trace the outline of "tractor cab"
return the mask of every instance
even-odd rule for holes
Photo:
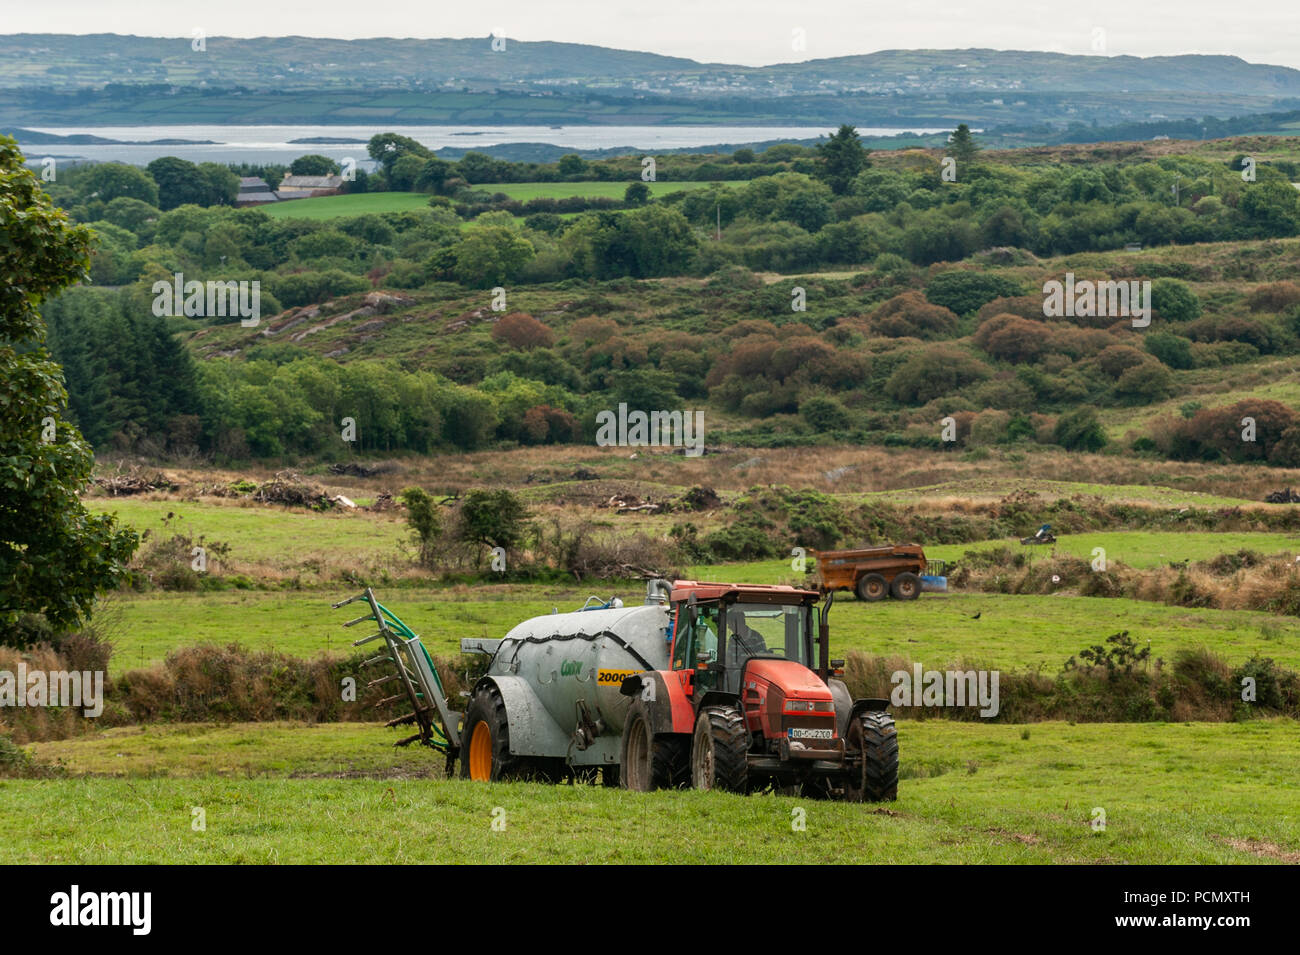
[[[819,594],[792,588],[695,584],[691,582],[678,582],[673,591],[674,621],[671,663],[673,671],[695,671],[694,684],[701,689],[739,693],[743,672],[751,659],[790,661],[808,669],[816,669],[814,636],[819,615],[815,606]]]
[[[766,736],[781,732],[781,710],[769,715],[770,705],[779,699],[782,706],[803,706],[833,714],[831,696],[824,679],[829,668],[823,653],[818,660],[819,592],[783,586],[701,584],[693,581],[677,581],[672,590],[674,621],[670,666],[696,710],[723,695],[741,700],[750,730]]]

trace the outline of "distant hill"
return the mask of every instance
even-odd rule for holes
[[[0,36],[0,123],[24,126],[162,125],[187,123],[540,125],[838,125],[944,129],[964,121],[983,128],[1043,124],[1060,129],[1072,124],[1105,126],[1286,111],[1300,107],[1300,70],[1250,63],[1232,56],[1113,57],[991,50],[894,50],[762,67],[699,63],[689,59],[579,44],[505,40],[505,50],[495,51],[491,38],[429,39],[207,38],[199,51],[188,40],[109,35],[19,34]]]
[[[918,91],[1150,91],[1220,93],[1228,90],[1246,96],[1300,97],[1300,70],[1250,63],[1233,56],[1110,57],[995,50],[893,50],[761,67],[700,63],[690,59],[580,44],[505,40],[505,51],[493,51],[491,37],[445,39],[206,38],[204,51],[194,51],[190,40],[111,35],[14,34],[0,37],[0,87],[80,88],[111,83],[168,83],[178,85],[262,86],[279,90],[465,84],[478,89],[485,83],[558,86],[574,82],[597,88],[642,87],[651,92],[692,92],[710,96],[751,92]]]

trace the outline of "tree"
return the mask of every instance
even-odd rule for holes
[[[471,287],[491,287],[500,285],[516,276],[525,264],[535,256],[535,248],[529,241],[510,229],[498,226],[472,228],[453,249],[455,257],[454,275],[461,284]]]
[[[421,487],[409,487],[402,491],[400,499],[406,508],[406,519],[415,535],[419,551],[419,561],[422,566],[429,567],[435,566],[438,552],[437,542],[442,530],[442,525],[435,500]]]
[[[955,130],[950,136],[948,145],[950,154],[957,160],[959,168],[964,164],[974,160],[980,148],[974,139],[967,124],[963,123],[958,125]]]
[[[634,181],[627,186],[624,195],[624,200],[627,205],[636,207],[643,206],[649,201],[651,194],[649,187],[646,183],[639,181]]]
[[[508,551],[516,548],[524,541],[527,528],[528,510],[521,500],[507,488],[493,491],[474,489],[467,494],[460,508],[459,536],[462,541],[489,547],[502,547]]]
[[[290,164],[290,174],[297,176],[325,176],[338,174],[341,170],[340,165],[330,158],[319,154],[307,154],[297,158]]]
[[[78,186],[83,198],[95,197],[106,203],[121,197],[138,200],[153,206],[158,205],[158,186],[150,175],[139,167],[120,163],[100,163],[89,168],[78,180]]]
[[[566,154],[557,161],[557,171],[559,175],[567,179],[578,178],[586,173],[588,166],[586,161],[576,154]]]
[[[233,205],[238,195],[240,182],[238,177],[229,167],[216,163],[207,162],[198,164],[197,169],[205,189],[204,205]]]
[[[168,156],[153,160],[146,168],[158,186],[158,207],[165,211],[187,204],[206,205],[210,194],[210,185],[195,164],[179,158]]]
[[[835,194],[842,195],[847,192],[855,177],[869,165],[868,152],[862,145],[856,129],[852,125],[844,124],[825,142],[818,145],[818,155],[821,163],[819,177],[829,185]]]
[[[138,542],[135,533],[117,527],[113,515],[92,516],[77,497],[90,478],[94,457],[79,431],[64,418],[66,399],[61,370],[44,352],[45,326],[36,305],[84,275],[89,265],[90,231],[69,225],[66,214],[54,208],[11,138],[0,137],[0,280],[0,432],[0,620],[0,625],[10,629],[22,614],[42,614],[53,627],[69,628],[90,615],[96,592],[117,585]]]
[[[393,164],[404,155],[413,155],[426,159],[433,158],[433,153],[414,139],[391,132],[377,134],[370,139],[367,145],[367,152],[371,159],[380,163],[386,177],[390,174]]]

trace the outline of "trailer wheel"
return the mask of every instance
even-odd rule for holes
[[[860,600],[872,602],[881,600],[889,594],[889,587],[884,577],[880,574],[872,573],[861,576],[856,585],[856,594]]]
[[[638,698],[630,704],[624,727],[619,765],[615,771],[618,787],[635,791],[682,788],[687,781],[689,766],[683,738],[674,735],[653,733],[648,702]]]
[[[511,755],[509,748],[509,729],[504,701],[495,687],[485,686],[475,693],[466,711],[462,734],[461,759],[461,778],[482,781],[496,781],[515,778],[525,774],[526,766],[524,760]]]
[[[913,600],[918,598],[921,592],[921,581],[918,576],[909,572],[903,572],[898,574],[890,584],[890,594],[894,599],[903,600]]]
[[[850,723],[846,741],[849,752],[860,755],[858,764],[845,780],[844,797],[847,801],[866,802],[895,801],[897,796],[899,755],[895,720],[885,712],[876,711],[859,713]]]
[[[744,794],[748,785],[748,761],[747,756],[750,740],[744,717],[738,709],[728,706],[706,706],[701,711],[697,720],[691,748],[692,781],[694,788],[704,790],[717,789]]]

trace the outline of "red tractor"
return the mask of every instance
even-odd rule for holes
[[[829,659],[829,612],[834,595],[818,608],[819,592],[788,587],[675,581],[669,595],[671,628],[669,669],[635,673],[621,680],[621,693],[632,698],[623,727],[620,760],[620,785],[633,791],[685,786],[743,792],[772,788],[780,792],[857,801],[895,800],[898,780],[898,749],[895,723],[883,699],[853,699],[842,679],[843,661]]]

